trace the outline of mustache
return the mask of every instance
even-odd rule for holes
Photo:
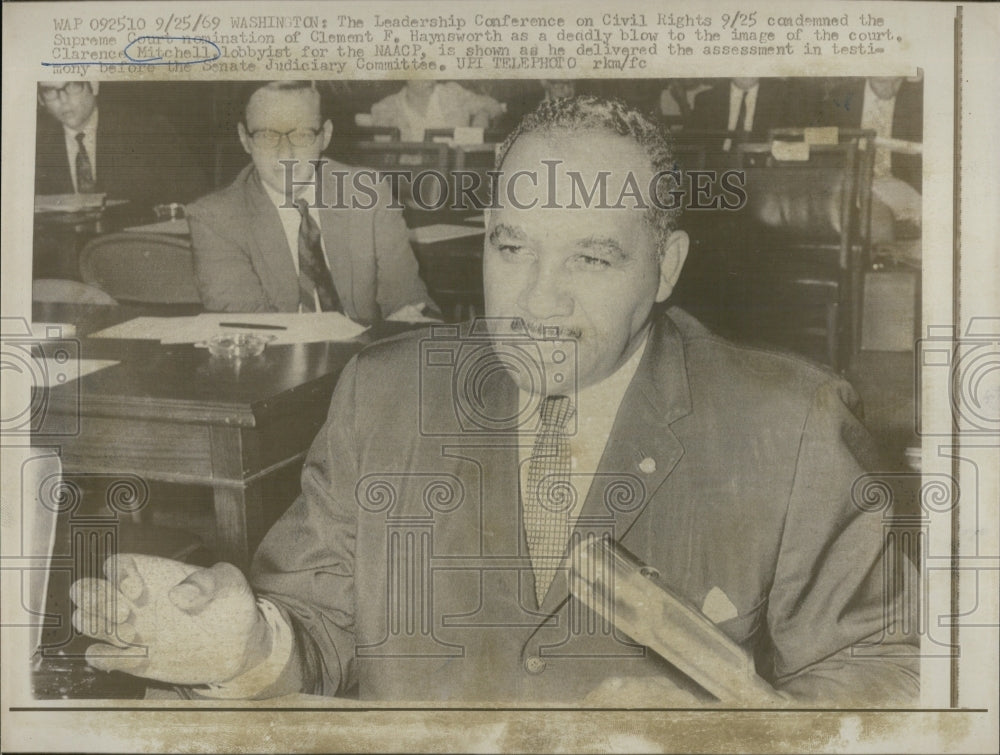
[[[559,326],[547,325],[517,318],[512,321],[512,330],[522,330],[535,340],[579,340],[583,334],[581,328],[570,326]]]

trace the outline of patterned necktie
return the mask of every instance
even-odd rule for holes
[[[79,132],[74,136],[78,144],[78,149],[75,162],[76,166],[77,190],[80,194],[94,193],[96,190],[96,184],[89,155],[84,144],[85,132]]]
[[[569,441],[565,426],[576,410],[567,396],[550,396],[544,399],[541,408],[541,424],[528,465],[526,487],[523,505],[524,528],[535,578],[536,599],[540,607],[561,562],[570,534],[570,514],[574,507],[576,495],[570,484],[571,457]]]
[[[341,306],[322,247],[319,226],[309,213],[307,201],[300,199],[295,202],[302,219],[301,220],[298,237],[299,281],[300,303],[303,311],[316,311],[316,303],[317,297],[322,311],[341,311]]]

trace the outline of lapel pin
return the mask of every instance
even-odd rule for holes
[[[653,474],[656,470],[656,463],[654,459],[650,457],[644,457],[639,464],[639,469],[646,474]]]

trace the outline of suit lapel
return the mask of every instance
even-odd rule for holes
[[[266,193],[257,172],[251,166],[251,172],[247,179],[247,197],[250,245],[254,255],[254,267],[261,272],[261,281],[271,300],[280,311],[297,309],[299,299],[298,280],[294,262],[291,255],[298,252],[289,248],[278,211]]]
[[[684,449],[669,425],[691,412],[691,400],[687,378],[683,343],[675,325],[667,316],[661,316],[654,324],[642,360],[621,404],[592,484],[574,529],[574,538],[582,538],[600,528],[619,541],[626,535],[683,455]],[[542,609],[553,613],[569,597],[565,570],[561,570],[553,582],[543,602]]]

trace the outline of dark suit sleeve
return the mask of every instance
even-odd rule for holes
[[[311,447],[302,474],[302,494],[269,532],[255,554],[250,579],[257,593],[278,605],[294,630],[305,679],[304,692],[331,695],[344,692],[354,684],[354,551],[358,512],[353,497],[358,476],[356,406],[358,406],[355,359],[343,371],[332,400],[327,421]]]
[[[389,208],[390,200],[387,188],[380,187],[379,204],[371,214],[374,238],[374,248],[376,259],[376,297],[382,316],[387,317],[406,305],[413,304],[427,306],[437,312],[437,307],[431,299],[419,274],[418,264],[409,241],[408,230],[400,210]]]
[[[235,235],[233,218],[223,218],[200,202],[187,207],[187,216],[192,238],[195,274],[198,288],[204,306],[208,311],[247,312],[276,311],[270,302],[249,256]]]
[[[53,125],[54,121],[47,113],[39,111],[36,133],[35,168],[35,193],[43,195],[73,193],[74,189],[69,167],[64,135],[61,126]]]
[[[773,650],[773,677],[777,688],[801,701],[827,704],[914,703],[919,691],[916,639],[902,630],[904,626],[915,627],[914,616],[905,612],[915,610],[915,570],[907,558],[893,559],[886,554],[886,511],[871,511],[852,499],[859,498],[857,482],[864,483],[867,470],[878,468],[870,436],[848,407],[856,399],[849,385],[838,381],[820,387],[803,427],[795,475],[784,526],[774,582],[770,592],[767,619]]]

